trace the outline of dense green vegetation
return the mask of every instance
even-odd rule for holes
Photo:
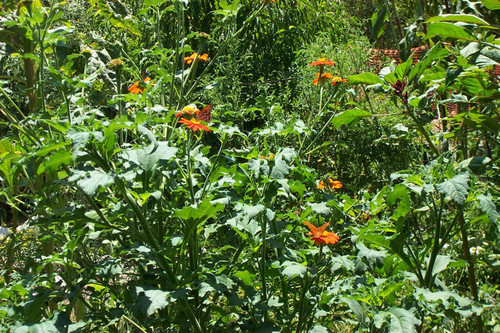
[[[312,0],[171,1],[165,0],[4,0],[0,6],[0,263],[0,332],[497,332],[500,319],[499,123],[500,1]],[[401,64],[387,58],[380,71],[370,64],[372,47],[398,49]],[[417,60],[411,50],[420,46],[424,49]]]

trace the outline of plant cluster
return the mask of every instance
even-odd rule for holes
[[[249,332],[260,331],[305,332],[488,332],[500,322],[498,284],[500,216],[499,209],[499,82],[493,66],[500,62],[500,41],[490,17],[500,9],[498,0],[484,0],[463,12],[442,14],[427,7],[425,28],[417,34],[429,47],[415,64],[411,55],[400,64],[391,63],[376,74],[367,67],[370,44],[362,37],[342,6],[319,0],[234,1],[88,1],[5,1],[0,8],[0,219],[0,332]],[[391,2],[386,0],[374,13],[374,32],[387,20]]]

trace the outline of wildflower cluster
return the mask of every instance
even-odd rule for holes
[[[328,186],[330,189],[331,190],[335,189],[339,189],[343,187],[342,183],[341,182],[337,180],[332,180],[334,179],[330,178],[328,180],[329,185]],[[320,189],[325,189],[327,186],[324,181],[322,180],[318,183],[317,188]]]
[[[337,85],[338,83],[347,82],[347,79],[343,79],[337,76],[334,77],[332,73],[326,72],[324,72],[324,68],[327,64],[329,66],[333,66],[335,65],[334,61],[330,60],[328,60],[325,58],[320,58],[316,61],[314,61],[309,64],[309,66],[317,66],[319,69],[319,73],[316,74],[316,78],[313,80],[313,84],[316,85],[320,84],[322,87],[329,80],[331,80],[332,85]]]
[[[189,65],[197,58],[200,62],[201,61],[205,62],[209,60],[208,55],[209,54],[205,54],[199,55],[195,51],[194,53],[187,57],[184,57],[184,62]]]
[[[131,85],[128,89],[128,91],[132,94],[138,94],[142,93],[145,89],[147,84],[154,84],[154,81],[151,81],[151,78],[148,77],[143,80],[145,81],[137,81]]]

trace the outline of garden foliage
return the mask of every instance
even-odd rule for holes
[[[0,261],[0,332],[268,332],[426,332],[491,331],[500,322],[499,289],[499,97],[500,39],[497,32],[499,0],[445,2],[447,7],[416,1],[417,17],[397,18],[412,5],[403,1],[380,1],[366,18],[353,16],[362,10],[324,0],[201,1],[7,0],[0,7]],[[384,31],[394,30],[392,45],[400,49],[402,63],[390,62],[378,73],[369,66],[370,43],[361,30],[365,22],[372,22],[371,39],[384,38]],[[417,42],[427,48],[416,63],[409,51]]]

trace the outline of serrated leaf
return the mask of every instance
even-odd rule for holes
[[[468,174],[463,173],[456,176],[449,180],[442,183],[436,185],[439,192],[444,194],[450,197],[454,201],[460,205],[463,205],[468,195],[469,186],[468,184],[469,178]]]
[[[77,185],[87,194],[91,196],[94,195],[97,190],[100,186],[107,186],[114,182],[114,177],[110,175],[99,169],[96,169],[89,172],[87,176],[77,181]]]
[[[496,206],[493,201],[491,195],[485,196],[487,195],[480,195],[476,196],[476,198],[479,202],[482,211],[486,213],[492,223],[497,223],[499,219],[500,215],[497,210]]]
[[[336,128],[338,128],[343,125],[354,125],[358,123],[362,118],[367,118],[373,116],[370,112],[358,109],[352,109],[347,111],[346,111],[339,114],[332,120],[331,124]]]
[[[325,202],[320,202],[322,203],[307,203],[311,208],[314,212],[319,213],[317,214],[327,215],[331,213],[331,209],[327,204],[329,203]]]
[[[283,262],[281,266],[284,267],[283,272],[282,270],[282,275],[286,276],[290,279],[295,276],[299,276],[301,277],[305,275],[307,271],[307,267],[303,265],[296,262],[286,261],[284,262]]]

